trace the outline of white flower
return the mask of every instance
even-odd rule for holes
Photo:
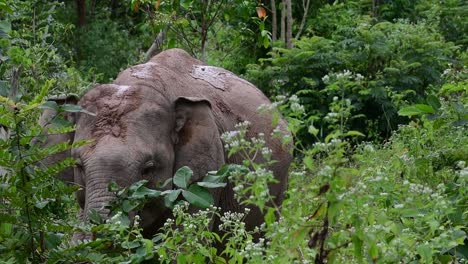
[[[271,157],[272,152],[269,148],[265,147],[263,147],[261,151],[263,156],[268,159]]]
[[[286,96],[282,95],[278,95],[277,97],[276,95],[276,100],[279,101],[285,101],[286,100]]]
[[[229,140],[233,138],[239,134],[239,131],[233,130],[235,131],[231,131],[224,133],[225,140]]]
[[[352,74],[352,72],[348,70],[345,70],[341,73],[339,73],[336,75],[338,79],[343,78],[347,78],[351,76]]]
[[[296,102],[295,102],[290,105],[292,106],[290,106],[292,111],[295,112],[304,112],[304,106],[303,106]]]
[[[464,169],[466,165],[466,162],[463,160],[461,160],[456,163],[456,167],[460,169]]]
[[[375,150],[373,146],[371,145],[365,145],[364,147],[364,151],[369,152],[375,152]]]
[[[394,205],[394,208],[399,209],[399,208],[403,208],[404,206],[404,204],[398,204]]]
[[[323,78],[322,76],[322,81],[326,84],[328,84],[330,79],[331,78],[327,75],[326,74]]]
[[[293,94],[295,95],[293,95],[288,99],[292,102],[299,102],[299,97],[298,99],[297,95]]]

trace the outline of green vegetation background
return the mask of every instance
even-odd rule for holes
[[[468,135],[467,130],[468,108],[468,6],[463,0],[386,0],[312,1],[303,33],[288,50],[281,41],[271,42],[271,18],[259,19],[255,12],[258,1],[219,0],[220,12],[207,32],[206,50],[201,48],[201,16],[213,17],[215,10],[202,10],[204,1],[86,1],[86,23],[78,26],[77,1],[26,1],[0,0],[0,135],[0,255],[0,263],[67,263],[86,261],[93,263],[165,263],[175,260],[179,263],[468,263]],[[256,164],[253,169],[229,167],[220,174],[241,172],[252,177],[238,180],[236,192],[238,200],[264,207],[266,225],[260,228],[265,240],[253,241],[254,231],[243,230],[242,214],[224,216],[223,224],[227,235],[221,237],[203,228],[217,209],[208,208],[194,215],[187,214],[185,205],[174,206],[174,218],[155,238],[143,238],[137,225],[133,225],[128,217],[129,203],[134,210],[155,193],[139,185],[120,191],[116,186],[112,187],[119,198],[113,208],[117,214],[106,222],[96,217],[86,224],[76,221],[75,186],[66,185],[54,177],[62,168],[75,164],[71,159],[45,169],[36,165],[46,156],[70,148],[69,143],[42,149],[30,142],[44,133],[36,122],[46,96],[70,94],[80,95],[96,84],[110,82],[120,70],[144,60],[146,53],[161,29],[167,33],[162,48],[181,47],[210,64],[226,68],[254,83],[275,102],[276,111],[287,119],[295,142],[295,160],[291,168],[289,189],[281,209],[267,206],[268,197],[251,195],[265,192],[269,179],[263,164]],[[98,235],[91,241],[70,242],[74,230],[84,230]],[[293,1],[293,17],[299,22],[304,14],[301,1]],[[262,146],[244,142],[243,148],[253,152],[262,150]],[[74,129],[63,123],[55,132],[64,133]],[[224,252],[217,252],[215,244],[222,240],[226,245]],[[66,106],[59,111],[81,111]],[[174,222],[181,227],[175,230],[170,227]],[[292,26],[295,33],[299,27],[298,22]]]

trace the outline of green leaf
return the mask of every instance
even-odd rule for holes
[[[110,180],[108,187],[108,191],[112,192],[116,192],[120,190],[121,189],[119,185],[113,180],[111,182]]]
[[[267,226],[269,226],[273,223],[274,223],[276,219],[275,214],[276,210],[272,207],[270,207],[269,209],[268,207],[267,214],[266,212],[264,219],[265,217],[265,224],[266,222]]]
[[[344,136],[359,136],[364,137],[366,136],[362,133],[358,131],[353,130],[351,131],[346,132]]]
[[[11,235],[12,234],[13,226],[11,223],[1,223],[0,226],[0,235],[1,233],[3,237],[7,237]]]
[[[313,170],[314,166],[314,162],[312,157],[310,156],[306,156],[303,160],[304,163],[309,170]]]
[[[8,37],[10,35],[8,35],[11,30],[11,23],[6,21],[0,21],[0,38],[4,37]]]
[[[79,112],[84,113],[94,116],[97,114],[88,111],[82,108],[81,106],[72,104],[64,104],[62,105],[61,105],[60,109],[66,112]]]
[[[363,240],[358,237],[357,235],[353,235],[351,239],[352,239],[352,243],[354,247],[354,255],[359,259],[357,260],[362,260],[363,256],[362,252],[363,244]]]
[[[328,212],[328,216],[332,224],[333,223],[335,222],[335,218],[339,213],[343,205],[343,203],[341,202],[330,202],[329,205]]]
[[[145,245],[146,253],[147,256],[152,256],[153,254],[153,248],[154,244],[152,240],[147,239],[143,239],[144,245]]]
[[[122,204],[122,210],[127,213],[128,213],[138,207],[139,203],[134,201],[128,200],[124,200]]]
[[[166,187],[168,184],[172,183],[173,179],[171,178],[170,178],[165,181],[164,182],[161,187],[162,188]]]
[[[312,125],[311,124],[308,128],[308,132],[313,135],[316,136],[318,135],[319,131],[319,130]]]
[[[416,104],[415,107],[425,114],[431,114],[435,113],[435,111],[433,107],[429,105],[423,104]]]
[[[45,237],[45,242],[46,248],[50,250],[51,249],[57,248],[61,243],[62,242],[63,234],[59,234],[51,232],[48,232]]]
[[[35,203],[35,207],[40,208],[38,209],[43,209],[47,204],[51,202],[51,200],[50,199],[46,199],[46,200],[39,201]]]
[[[102,217],[95,209],[91,209],[88,215],[89,219],[94,223],[98,224],[102,224],[104,221]]]
[[[432,263],[432,252],[431,248],[427,245],[423,244],[423,245],[418,246],[417,251],[418,253],[421,257],[423,263]]]
[[[426,114],[431,114],[435,113],[435,112],[432,106],[423,104],[416,104],[416,105],[403,108],[398,111],[398,114],[401,116],[410,116]]]
[[[58,106],[56,102],[54,101],[47,101],[42,104],[42,105],[37,108],[42,109],[47,109],[56,110],[56,111],[58,110]]]
[[[427,103],[434,109],[438,110],[441,106],[441,104],[439,100],[436,96],[432,95],[429,95],[426,99]]]
[[[186,189],[188,186],[189,181],[193,174],[193,172],[189,167],[185,166],[184,166],[179,169],[176,172],[173,178],[173,181],[176,186],[183,189]]]
[[[205,182],[197,182],[196,184],[199,186],[207,188],[217,188],[224,187],[228,184],[223,182],[221,183]]]
[[[369,248],[369,255],[374,262],[378,259],[378,248],[376,243],[375,242],[371,242],[371,244]]]
[[[181,189],[176,189],[178,190],[170,190],[162,192],[161,195],[164,195],[164,198],[165,206],[170,208],[174,205],[173,204],[178,197],[182,191]]]
[[[53,126],[58,127],[64,127],[71,126],[74,124],[69,121],[65,119],[61,116],[55,116],[54,118],[50,120],[50,122]]]
[[[139,199],[148,198],[156,198],[161,196],[161,191],[150,189],[144,186],[140,186],[131,196],[133,198]]]
[[[401,210],[400,213],[402,217],[415,217],[419,215],[420,214],[419,210],[415,209],[403,209],[405,210]]]
[[[140,246],[140,243],[137,241],[125,241],[120,245],[124,248],[127,249],[131,249],[136,248]]]
[[[183,190],[182,194],[187,201],[191,204],[197,207],[202,208],[206,208],[213,204],[214,200],[211,194],[207,189],[197,185],[191,185],[188,190]]]
[[[9,82],[0,80],[0,96],[7,97],[9,93],[8,92],[8,83]],[[0,56],[1,58],[1,53]]]

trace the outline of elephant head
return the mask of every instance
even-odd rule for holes
[[[224,162],[223,146],[210,104],[206,99],[194,97],[177,97],[173,101],[150,87],[138,86],[123,86],[109,84],[96,87],[90,91],[78,103],[85,109],[96,114],[95,116],[82,113],[77,116],[74,140],[92,140],[90,144],[73,149],[72,156],[78,161],[74,171],[74,182],[80,185],[81,189],[77,193],[77,198],[84,216],[93,208],[103,215],[109,214],[102,207],[114,197],[108,190],[108,184],[112,180],[121,186],[128,186],[140,180],[147,180],[151,187],[157,186],[171,178],[176,170],[185,165],[193,169],[195,179],[203,176],[209,171],[218,169]],[[159,200],[153,200],[140,213],[142,220],[141,224],[145,234],[152,234],[160,228],[170,213]]]

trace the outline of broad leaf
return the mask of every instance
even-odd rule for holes
[[[56,102],[54,101],[47,101],[42,104],[42,105],[37,108],[42,109],[47,109],[58,110],[58,106]]]
[[[197,182],[196,184],[202,187],[209,188],[216,188],[225,187],[227,183],[221,182],[222,183],[206,182]]]
[[[434,109],[438,110],[441,106],[441,104],[439,100],[436,96],[432,95],[429,95],[426,100],[429,105]]]
[[[202,208],[206,208],[210,206],[214,203],[214,200],[210,192],[206,189],[200,186],[196,185],[191,185],[188,190],[183,190],[182,194],[185,199],[191,204],[197,207]]]
[[[166,207],[172,208],[175,201],[178,197],[182,191],[181,189],[176,189],[178,190],[170,190],[162,192],[161,194],[164,195],[164,202]]]
[[[81,106],[72,104],[65,104],[60,107],[63,111],[68,112],[79,112],[94,116],[97,114],[88,111],[82,108]]]
[[[193,174],[193,172],[189,167],[185,166],[184,166],[179,169],[176,172],[173,178],[173,181],[176,186],[183,189],[186,189],[188,186],[189,181]]]
[[[134,198],[138,199],[149,198],[156,198],[161,196],[161,191],[150,189],[144,186],[142,186],[136,190],[132,195],[131,197]]]
[[[416,104],[416,105],[403,108],[398,111],[398,114],[401,116],[411,116],[427,114],[432,114],[435,112],[432,106],[423,104]]]

